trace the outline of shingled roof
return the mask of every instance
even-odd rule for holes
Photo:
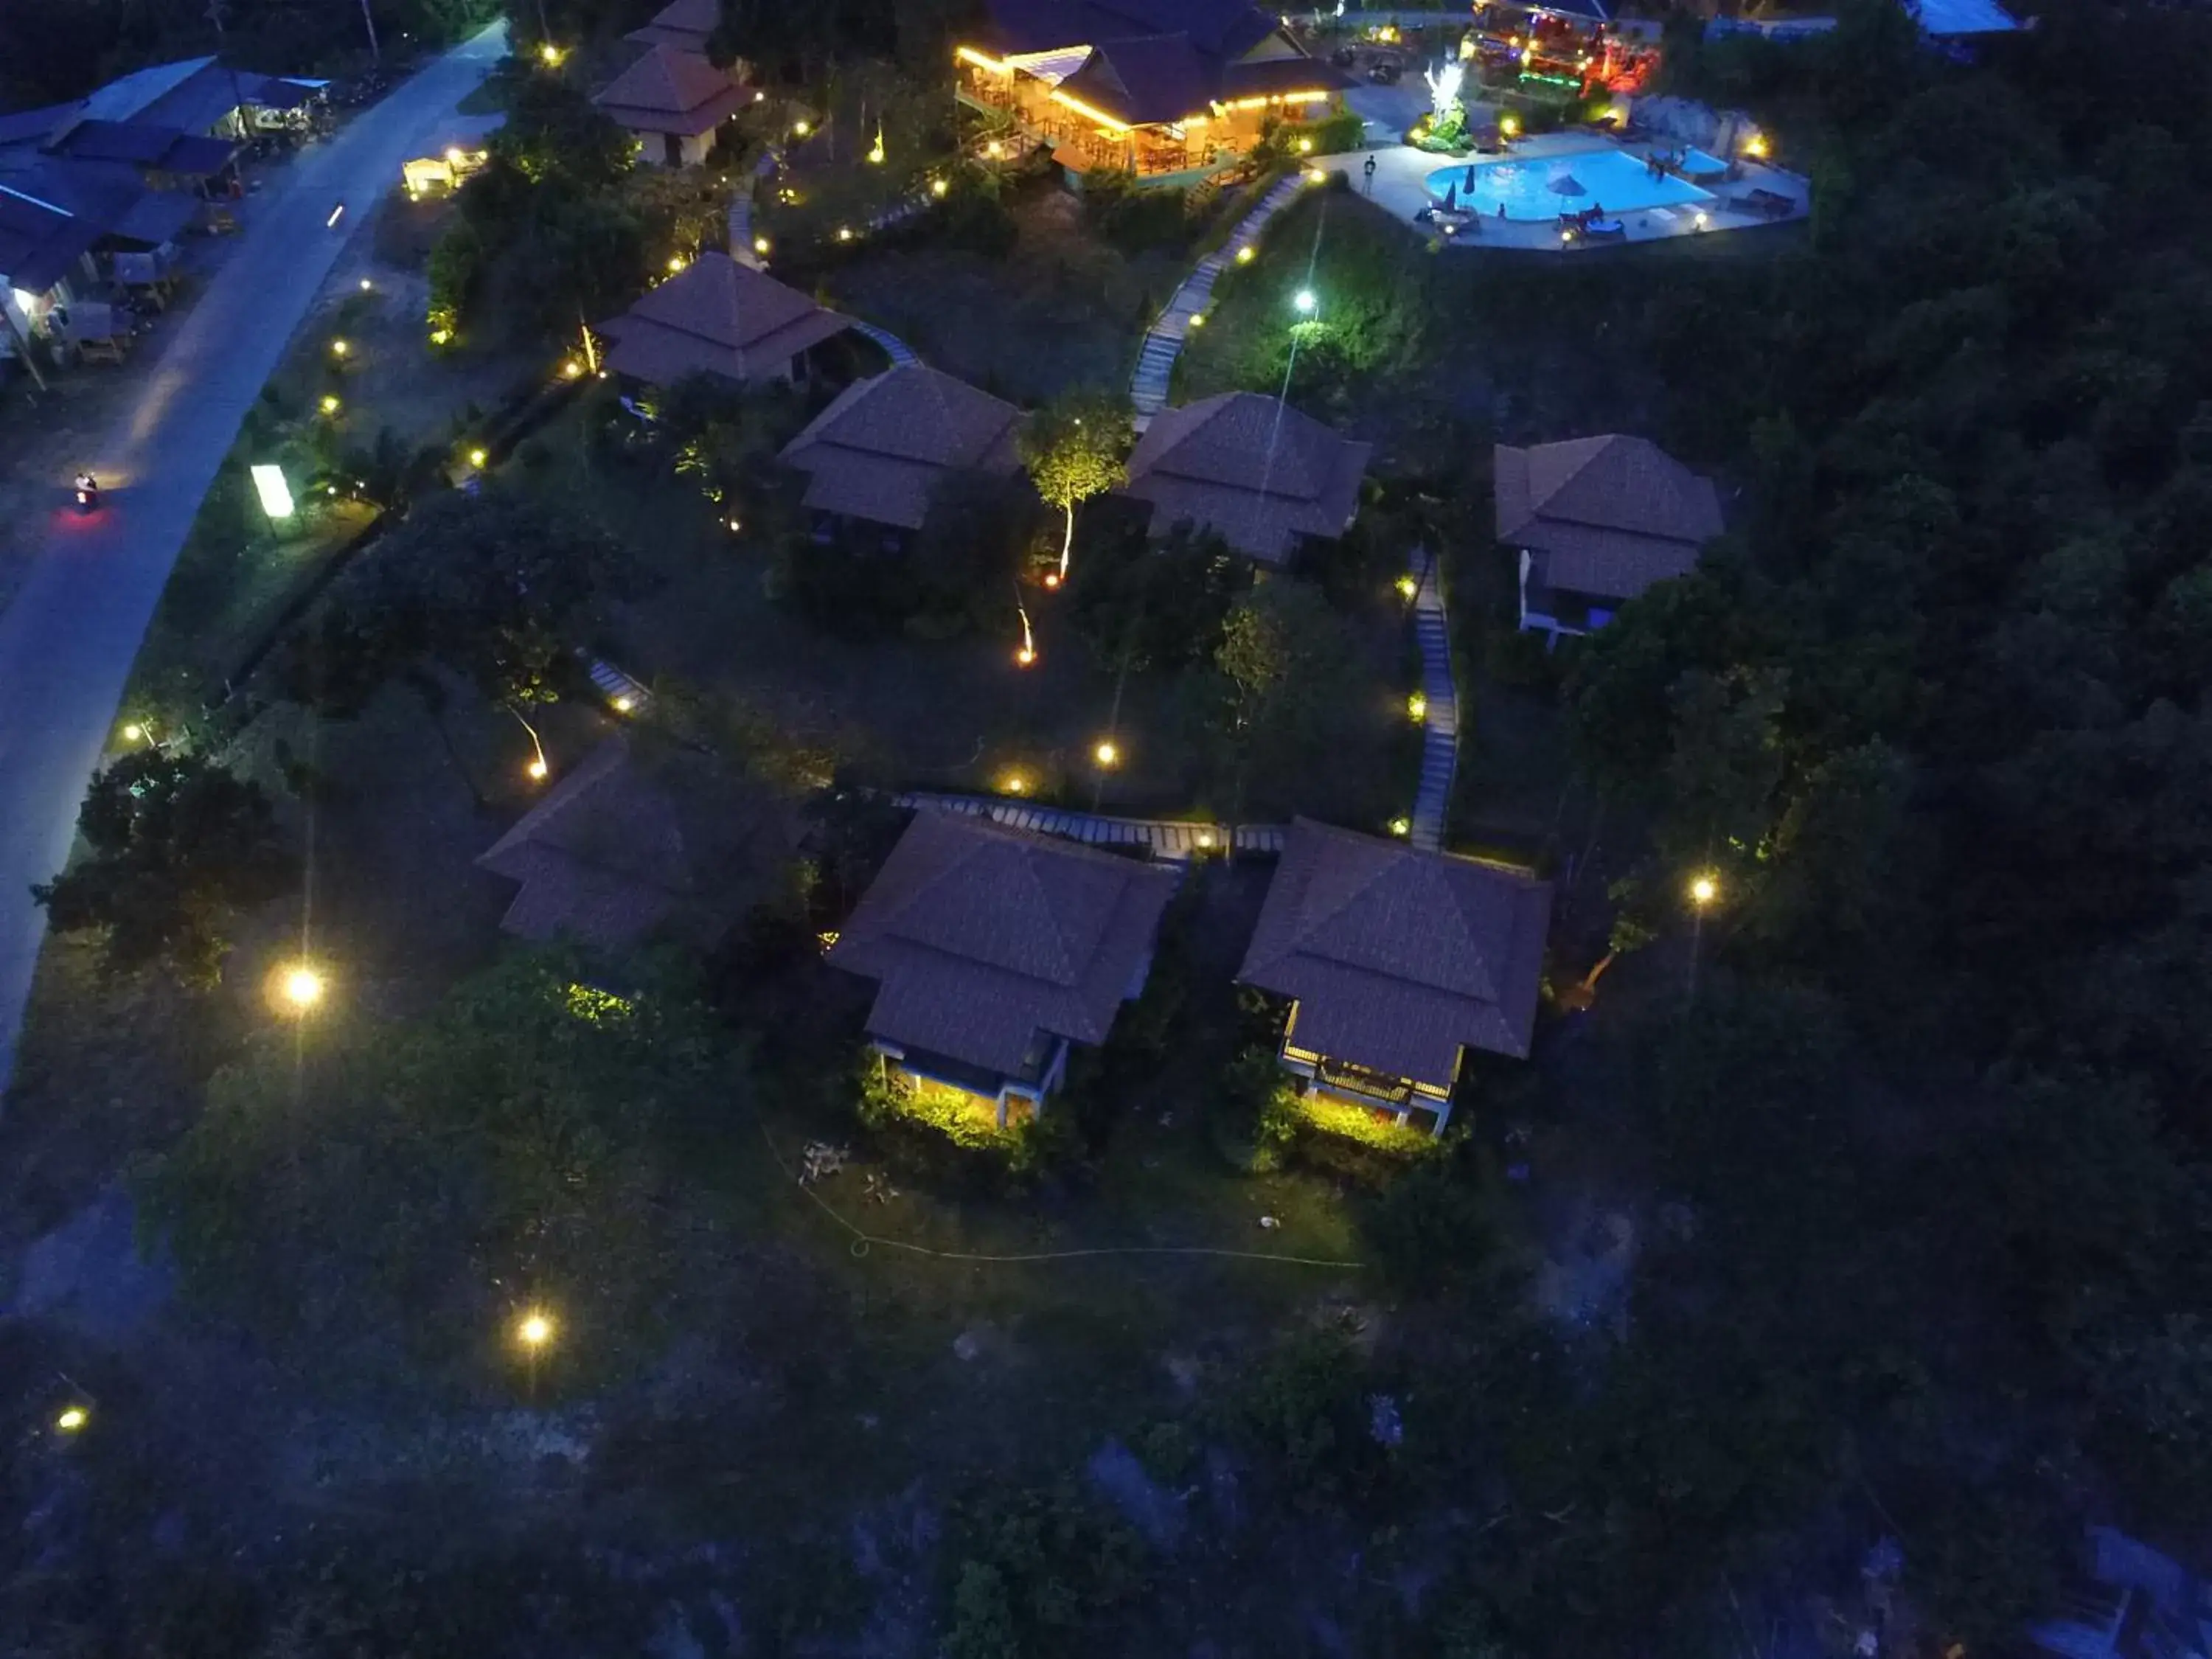
[[[610,950],[627,946],[663,922],[673,922],[699,938],[711,939],[762,884],[759,872],[780,862],[784,840],[766,801],[726,782],[704,763],[689,756],[647,760],[619,732],[601,742],[476,862],[480,867],[520,884],[501,924],[507,933],[540,942],[565,935]]]
[[[1176,882],[1172,872],[1068,842],[1006,829],[980,819],[925,809],[917,813],[826,957],[831,963],[880,983],[866,1029],[879,1039],[1008,1076],[1020,1073],[1040,1032],[1091,1044],[1103,1042],[1122,1001],[1135,988]]]
[[[1242,0],[988,0],[981,40],[1002,52],[1024,57],[1091,47],[1091,55],[1060,85],[1062,90],[1113,118],[1137,126],[1176,121],[1205,112],[1212,102],[1295,92],[1338,89],[1352,84],[1346,76],[1307,55],[1284,27],[1278,15]]]
[[[622,316],[598,325],[596,331],[614,343],[605,361],[611,369],[657,385],[671,385],[692,373],[708,372],[740,380],[766,380],[784,374],[793,357],[848,327],[848,320],[816,305],[805,295],[717,252],[708,252],[681,272],[650,289]]]
[[[1297,1000],[1291,1041],[1301,1048],[1394,1076],[1449,1088],[1467,1046],[1524,1058],[1529,1050],[1548,928],[1552,887],[1524,872],[1299,820],[1292,824],[1238,980]]]
[[[593,97],[592,102],[623,127],[632,131],[665,133],[690,137],[709,132],[732,116],[747,100],[748,94],[727,74],[693,52],[656,44]]]
[[[900,367],[849,386],[783,450],[781,461],[811,476],[803,501],[810,508],[888,525],[918,529],[925,520],[933,491],[947,474],[968,471],[1012,473],[1019,465],[1013,439],[1023,415],[1018,408],[938,370],[918,364]]]
[[[1695,567],[1700,549],[1723,528],[1717,495],[1711,481],[1694,474],[1644,438],[1612,434],[1520,448],[1499,444],[1494,451],[1494,495],[1498,539],[1537,556],[1531,574],[1545,586],[1615,600],[1633,599],[1658,581],[1686,574]]]
[[[626,40],[651,46],[665,46],[704,57],[706,42],[720,22],[720,0],[673,0],[646,24],[625,35]]]
[[[1283,562],[1298,536],[1332,538],[1344,534],[1358,512],[1359,487],[1372,446],[1352,441],[1270,396],[1234,392],[1161,411],[1129,456],[1125,495],[1153,504],[1155,528],[1164,529],[1183,520],[1219,532],[1232,548],[1266,562]]]

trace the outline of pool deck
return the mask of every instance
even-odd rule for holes
[[[1620,246],[1620,240],[1560,241],[1556,221],[1482,220],[1446,238],[1431,223],[1416,222],[1414,215],[1431,201],[1425,179],[1439,168],[1464,163],[1399,143],[1319,158],[1322,170],[1346,174],[1354,191],[1364,191],[1364,165],[1370,153],[1377,161],[1370,197],[1378,205],[1444,246],[1479,249],[1486,247],[1572,253]],[[1780,168],[1745,161],[1740,179],[1711,190],[1716,200],[1703,208],[1708,221],[1702,233],[1695,223],[1698,204],[1627,210],[1618,215],[1631,243],[1787,223],[1803,217],[1809,207],[1809,181]],[[1546,160],[1614,149],[1641,158],[1651,144],[1621,142],[1590,132],[1561,132],[1516,139],[1503,155],[1468,157],[1477,162],[1502,160]],[[1726,199],[1758,188],[1790,198],[1796,209],[1788,217],[1773,218],[1729,208]]]

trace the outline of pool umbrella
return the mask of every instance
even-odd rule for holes
[[[1444,211],[1450,212],[1456,210],[1457,203],[1458,185],[1456,181],[1448,181],[1443,198],[1443,207]]]
[[[1588,193],[1584,186],[1570,173],[1564,172],[1551,177],[1547,186],[1552,192],[1565,197],[1578,197]]]
[[[1462,187],[1471,196],[1476,188],[1474,165],[1470,163],[1466,167]]]

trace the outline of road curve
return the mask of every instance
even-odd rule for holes
[[[18,1034],[45,927],[30,885],[51,878],[67,859],[83,793],[106,746],[132,662],[199,505],[241,424],[347,242],[400,174],[401,165],[505,53],[504,25],[495,25],[447,53],[348,123],[332,140],[303,152],[273,185],[241,240],[169,342],[137,403],[85,460],[106,487],[101,513],[84,519],[64,512],[66,479],[55,480],[56,515],[21,586],[0,617],[0,1091],[11,1076]],[[349,208],[334,228],[325,222],[337,202]]]

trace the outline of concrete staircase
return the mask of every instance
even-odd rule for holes
[[[1422,664],[1422,690],[1427,702],[1420,777],[1408,836],[1412,845],[1428,850],[1441,849],[1454,782],[1459,722],[1447,616],[1436,561],[1424,550],[1415,550],[1412,573],[1418,582],[1413,619]]]
[[[1131,387],[1137,429],[1141,432],[1167,404],[1173,368],[1190,330],[1192,317],[1203,313],[1210,304],[1215,281],[1242,248],[1254,246],[1265,225],[1306,187],[1303,176],[1294,173],[1279,180],[1237,225],[1224,247],[1200,260],[1144,337]]]

